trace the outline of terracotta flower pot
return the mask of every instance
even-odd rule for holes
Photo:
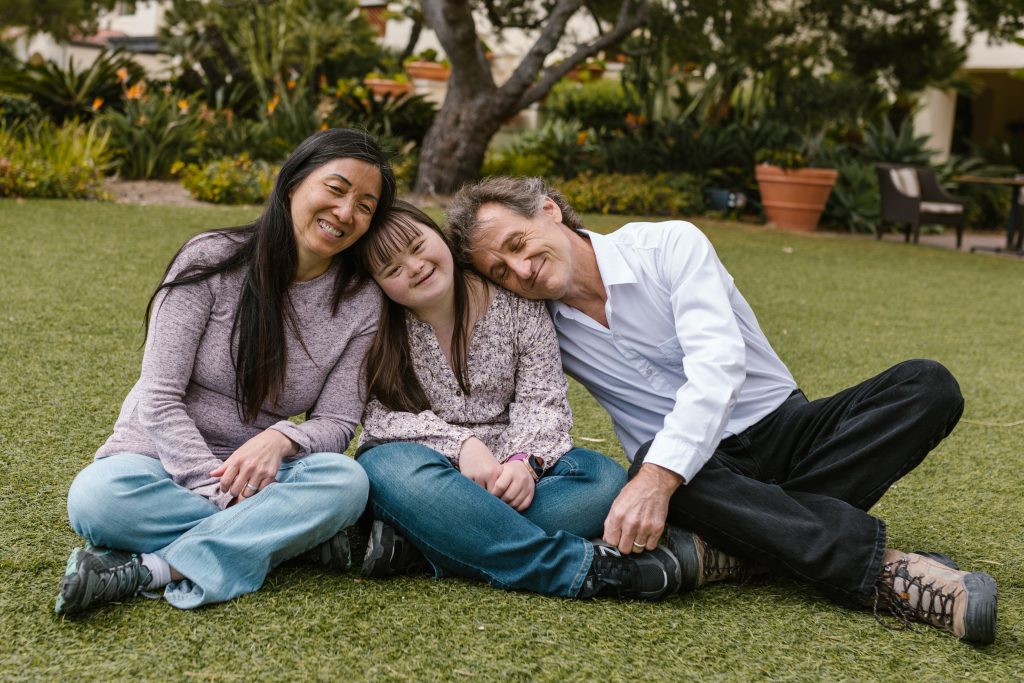
[[[374,95],[379,96],[390,94],[394,96],[398,96],[412,92],[413,87],[411,83],[404,83],[389,79],[367,78],[364,83]]]
[[[427,80],[442,81],[447,81],[451,73],[451,68],[438,63],[423,61],[414,61],[405,64],[405,70],[409,77]]]
[[[754,169],[767,219],[781,229],[809,232],[815,231],[838,174],[835,169],[808,168],[786,169],[768,164],[759,164]]]

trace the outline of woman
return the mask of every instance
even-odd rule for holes
[[[493,286],[453,258],[449,243],[433,220],[413,206],[398,200],[377,231],[358,245],[360,261],[387,296],[377,337],[367,357],[370,398],[364,417],[360,461],[370,478],[375,521],[363,568],[368,575],[402,574],[425,567],[422,560],[388,524],[398,528],[429,561],[438,576],[447,573],[477,578],[496,586],[573,597],[587,597],[610,591],[627,597],[660,598],[679,587],[679,563],[665,548],[624,558],[613,548],[585,540],[600,535],[609,506],[627,479],[623,469],[605,456],[571,446],[571,417],[555,334],[545,307]]]
[[[394,199],[394,178],[385,155],[369,135],[345,128],[319,132],[301,143],[283,165],[262,215],[247,226],[204,233],[186,243],[172,260],[147,309],[147,340],[140,378],[125,400],[114,432],[72,484],[67,501],[72,526],[90,545],[73,550],[60,586],[55,612],[72,615],[94,605],[163,589],[164,598],[178,608],[192,608],[257,590],[272,566],[316,547],[317,555],[334,564],[347,564],[347,546],[334,535],[361,515],[368,492],[366,476],[354,461],[342,456],[363,408],[360,368],[375,331],[381,294],[358,275],[349,248],[375,225]],[[305,413],[302,424],[290,423],[288,417]]]

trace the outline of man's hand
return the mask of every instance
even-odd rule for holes
[[[461,447],[459,457],[459,469],[462,474],[487,490],[491,490],[501,473],[501,467],[491,451],[481,440],[474,436],[465,440]]]
[[[652,550],[657,546],[665,527],[669,500],[677,488],[685,482],[682,476],[657,465],[644,463],[636,475],[621,491],[613,503],[604,525],[604,541],[616,547],[624,554]]]
[[[522,512],[530,507],[535,493],[535,482],[531,467],[526,459],[502,463],[499,477],[489,491],[518,511]]]
[[[281,432],[271,429],[267,429],[245,442],[236,450],[217,468],[211,472],[211,476],[220,477],[220,490],[231,493],[236,503],[254,495],[267,486],[275,482],[282,460],[295,454],[298,450],[297,445]]]

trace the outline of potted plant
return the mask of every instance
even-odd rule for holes
[[[408,59],[404,64],[405,71],[410,78],[437,81],[447,81],[451,74],[451,68],[447,60],[437,60],[438,54],[436,50],[428,48]]]
[[[781,229],[808,232],[815,230],[838,175],[836,169],[811,167],[808,163],[808,154],[793,146],[758,151],[756,158],[755,174],[767,220]],[[810,149],[805,143],[804,149]]]
[[[378,97],[386,95],[398,96],[412,92],[413,87],[408,77],[404,74],[398,74],[388,77],[378,72],[369,72],[363,82],[373,95]]]

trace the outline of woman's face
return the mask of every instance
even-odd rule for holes
[[[399,249],[388,261],[374,270],[373,278],[388,297],[397,303],[415,312],[443,305],[450,305],[453,294],[454,267],[452,254],[442,237],[434,229],[422,224],[416,224],[419,232],[403,249]]]
[[[307,176],[290,194],[291,214],[299,261],[297,280],[309,280],[325,272],[334,256],[353,245],[368,229],[381,195],[382,181],[380,171],[375,165],[353,158],[338,158],[323,164]]]

